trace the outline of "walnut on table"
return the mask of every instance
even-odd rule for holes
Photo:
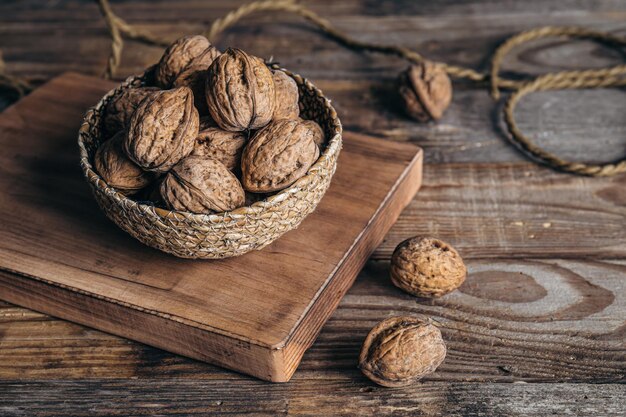
[[[399,91],[404,103],[405,110],[409,116],[420,122],[427,122],[440,119],[452,100],[452,84],[448,75],[445,69],[442,65],[427,61],[424,62],[410,66],[406,71],[400,74],[399,81]]]
[[[400,387],[408,385],[435,371],[445,358],[446,348],[439,329],[433,325],[411,316],[390,317],[377,325],[369,332],[363,344],[359,359],[359,367],[364,374],[375,383],[387,387]]]
[[[393,284],[412,295],[429,298],[442,296],[456,289],[464,282],[467,272],[466,266],[457,251],[450,245],[438,239],[426,237],[413,237],[402,242],[397,246],[392,256],[390,273]]]

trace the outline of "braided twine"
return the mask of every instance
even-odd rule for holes
[[[591,88],[621,87],[625,85],[626,64],[597,70],[583,70],[552,73],[521,81],[501,78],[499,72],[505,56],[515,47],[536,39],[548,37],[560,37],[592,40],[619,48],[626,46],[626,39],[612,34],[579,27],[553,27],[547,26],[523,32],[508,39],[493,54],[489,73],[482,73],[469,68],[441,63],[451,77],[469,80],[478,83],[488,83],[493,99],[499,99],[501,87],[512,90],[503,108],[504,119],[511,139],[524,153],[544,164],[563,171],[587,176],[607,176],[626,172],[626,157],[614,163],[594,165],[567,161],[546,151],[534,143],[518,127],[514,117],[514,110],[521,97],[536,91]],[[222,32],[249,14],[266,11],[281,11],[298,15],[317,26],[323,33],[343,46],[356,51],[376,52],[401,58],[413,63],[423,62],[425,58],[418,53],[406,47],[365,42],[353,38],[333,27],[330,22],[293,0],[261,0],[244,5],[215,21],[204,35],[213,42]],[[124,37],[150,45],[165,46],[170,42],[134,27],[113,13],[108,0],[97,0],[112,39],[111,50],[104,74],[107,78],[113,77],[120,63]],[[0,85],[14,90],[21,96],[30,90],[29,84],[5,74],[0,56]]]

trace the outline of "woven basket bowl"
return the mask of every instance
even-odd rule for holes
[[[200,214],[162,209],[148,202],[136,201],[123,195],[108,185],[93,168],[93,159],[99,145],[106,139],[102,133],[103,112],[109,100],[120,90],[152,84],[152,71],[148,70],[144,75],[130,77],[117,88],[106,94],[97,105],[87,112],[80,129],[78,139],[82,169],[100,207],[108,217],[121,228],[146,245],[181,258],[200,259],[216,259],[237,256],[265,247],[286,232],[295,228],[316,208],[329,186],[334,173],[342,143],[342,127],[335,110],[319,89],[302,77],[273,65],[274,70],[282,70],[296,81],[299,86],[301,117],[317,121],[326,134],[326,141],[319,158],[306,174],[289,187],[252,205],[217,214]]]

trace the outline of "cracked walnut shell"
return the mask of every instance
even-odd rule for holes
[[[165,51],[155,69],[155,80],[158,85],[163,88],[170,88],[176,77],[180,74],[197,58],[203,55],[206,50],[211,47],[210,42],[204,36],[198,35],[192,36],[185,36],[172,43]]]
[[[284,72],[276,69],[273,73],[273,79],[275,87],[275,92],[276,102],[273,117],[274,120],[285,118],[290,119],[298,118],[300,112],[299,107],[299,97],[298,86],[294,79]]]
[[[365,376],[377,384],[387,387],[399,387],[408,385],[435,371],[445,358],[446,348],[439,329],[433,325],[411,316],[402,316],[389,318],[381,322],[372,329],[367,336],[362,347],[359,359],[359,367]]]
[[[154,178],[153,174],[144,171],[127,157],[123,150],[124,132],[120,131],[112,138],[102,143],[96,152],[94,159],[94,167],[98,173],[108,185],[114,188],[124,195],[132,195],[150,184]]]
[[[132,115],[143,99],[145,99],[148,95],[160,90],[155,87],[144,87],[140,88],[132,88],[126,89],[115,95],[108,103],[105,109],[104,123],[104,127],[107,134],[111,135],[126,128]]]
[[[266,125],[271,120],[275,106],[275,88],[271,71],[260,58],[249,55],[240,49],[230,48],[214,60],[208,70],[206,89],[206,99],[210,114],[218,125],[223,129],[229,131],[238,131],[258,129]]]
[[[281,190],[292,184],[306,173],[310,167],[319,158],[319,149],[315,143],[314,138],[315,130],[301,120],[282,119],[273,121],[254,135],[244,150],[241,163],[242,173],[242,182],[245,190],[258,193],[271,192]]]
[[[399,288],[415,296],[431,298],[442,296],[456,289],[464,282],[467,272],[464,262],[456,250],[446,243],[438,239],[423,237],[414,237],[401,242],[396,248],[392,256],[390,273],[393,284]]]
[[[243,206],[245,202],[245,194],[238,179],[219,161],[199,156],[189,156],[177,164],[167,175],[163,181],[160,188],[161,196],[167,207],[174,210],[185,211],[200,214],[207,214],[228,211]]]
[[[161,173],[169,171],[172,167],[193,150],[199,127],[199,118],[198,113],[193,103],[193,95],[190,89],[186,87],[181,87],[176,89],[160,91],[153,94],[144,99],[131,117],[125,143],[126,155],[145,170]]]
[[[440,119],[452,100],[452,85],[449,77],[446,71],[442,66],[429,61],[425,61],[411,66],[404,72],[400,74],[399,81],[399,92],[403,99],[405,105],[405,109],[409,116],[420,122],[426,122]]]
[[[232,171],[239,168],[243,149],[247,141],[246,135],[242,132],[230,132],[222,130],[218,128],[209,128],[200,131],[196,139],[195,145],[191,155],[197,155],[218,160],[225,165],[228,169]]]

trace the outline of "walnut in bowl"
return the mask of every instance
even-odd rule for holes
[[[145,244],[182,258],[216,259],[241,255],[252,250],[261,249],[288,231],[297,227],[303,219],[313,211],[327,190],[335,170],[342,142],[342,127],[336,112],[322,92],[304,78],[274,65],[266,66],[257,59],[248,59],[241,53],[226,52],[215,57],[206,72],[210,74],[212,68],[219,72],[218,80],[223,80],[223,72],[233,61],[239,74],[262,74],[257,87],[242,91],[239,86],[234,94],[243,102],[260,94],[276,94],[273,88],[259,87],[259,83],[273,82],[274,73],[281,72],[292,79],[298,89],[299,118],[309,122],[307,129],[314,131],[310,138],[306,135],[308,166],[268,194],[268,190],[245,190],[258,193],[256,198],[242,198],[240,192],[227,196],[203,188],[201,192],[185,183],[183,187],[178,186],[186,179],[179,176],[166,191],[170,193],[163,207],[146,200],[137,200],[127,197],[103,178],[94,167],[94,158],[98,148],[107,138],[103,121],[108,103],[126,90],[157,86],[154,67],[141,75],[130,77],[117,88],[104,96],[96,106],[88,111],[79,132],[79,144],[82,168],[98,203],[107,216],[120,227]],[[169,138],[185,138],[183,148],[167,143],[158,149],[166,149],[168,158],[161,158],[161,153],[151,155],[149,147],[138,149],[136,160],[146,169],[167,177],[178,164],[183,164],[186,158],[196,158],[199,154],[210,155],[221,152],[220,173],[224,163],[236,165],[225,167],[224,172],[240,175],[236,162],[254,135],[249,129],[261,129],[273,120],[274,109],[262,109],[255,107],[263,100],[256,100],[243,117],[213,110],[210,118],[203,117],[199,123],[197,113],[190,109],[190,100],[187,87],[177,87],[181,91],[172,97],[172,107],[169,113],[177,116],[177,121],[167,121]],[[228,127],[230,131],[242,128],[247,143],[244,147],[230,146],[225,149],[196,149],[198,139],[190,148],[188,139],[195,130],[195,138],[199,137],[199,124],[203,129]],[[145,138],[158,136],[158,111],[148,101],[137,106],[150,108],[154,119],[144,126],[142,118],[135,114],[131,117],[136,144],[142,145]],[[194,196],[220,195],[219,204],[212,206],[203,204],[177,205],[175,201],[192,201],[181,193],[193,190]],[[174,82],[175,76],[193,61],[193,57],[185,56],[186,65],[168,66],[168,71],[160,71],[161,82]],[[196,38],[191,44],[177,47],[186,54],[203,53],[210,45]],[[209,96],[212,86],[207,83],[205,93]],[[196,207],[202,207],[203,213],[193,213],[189,209],[199,211]],[[184,110],[178,110],[178,102],[184,103]],[[223,95],[216,94],[217,101],[223,100]],[[271,102],[277,98],[273,96],[265,99]],[[163,62],[176,61],[170,57]],[[160,190],[167,188],[161,182]],[[240,135],[230,135],[239,139]]]

